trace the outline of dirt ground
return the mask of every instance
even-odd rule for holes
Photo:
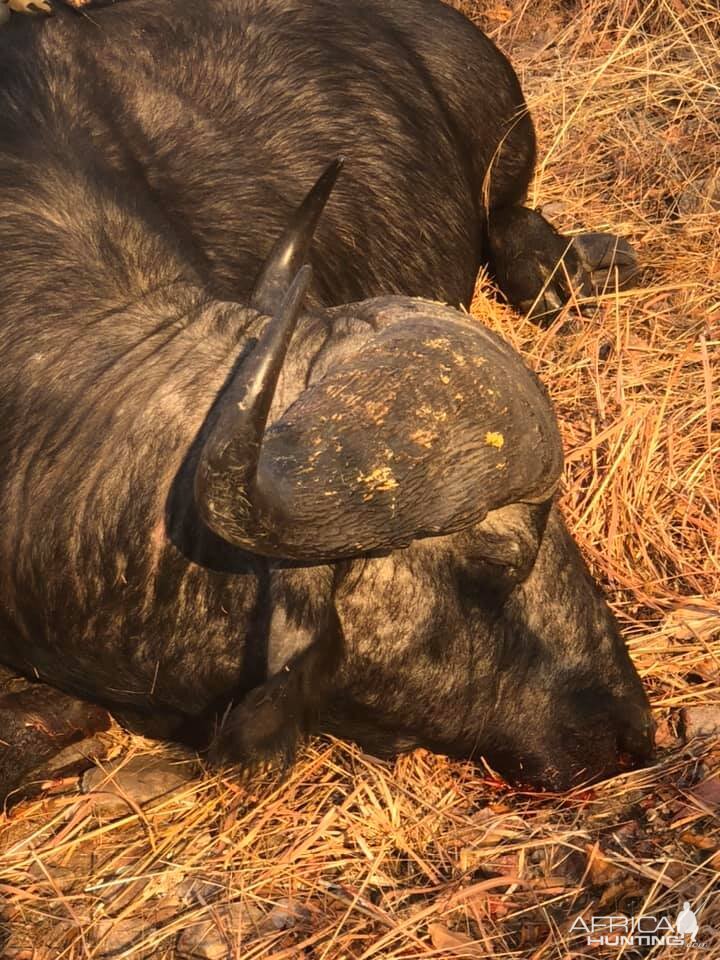
[[[580,318],[573,306],[548,330],[539,330],[488,297],[489,283],[481,277],[472,313],[516,344],[546,383],[558,410],[568,456],[562,506],[582,549],[613,602],[660,723],[658,763],[583,791],[557,796],[516,792],[481,768],[419,751],[388,765],[344,743],[319,740],[308,745],[284,786],[258,780],[247,790],[231,777],[195,770],[194,760],[178,758],[174,789],[155,802],[107,801],[100,772],[91,794],[79,794],[74,784],[15,806],[0,822],[0,946],[2,960],[79,960],[83,958],[312,958],[316,960],[395,960],[419,957],[515,958],[526,959],[720,957],[720,16],[715,0],[487,0],[457,3],[509,53],[520,75],[539,133],[540,161],[529,201],[564,231],[609,230],[634,243],[644,269],[628,291],[609,290],[589,316]],[[598,943],[602,916],[645,916],[644,932],[672,933],[685,900],[698,918],[697,946]],[[112,746],[122,762],[138,765],[168,751],[165,747],[118,733]]]

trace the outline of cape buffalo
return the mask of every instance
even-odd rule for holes
[[[537,213],[522,207],[536,155],[533,130],[514,71],[489,39],[458,13],[432,0],[129,0],[82,15],[57,5],[54,18],[12,16],[0,32],[0,346],[0,661],[17,672],[106,707],[142,732],[202,743],[231,703],[217,749],[246,765],[291,758],[298,735],[331,730],[384,755],[422,745],[460,757],[484,756],[505,775],[552,788],[612,772],[625,752],[642,762],[652,749],[649,706],[616,624],[553,503],[563,461],[559,436],[548,396],[510,347],[454,307],[468,305],[479,264],[487,262],[508,300],[539,317],[633,260],[626,244],[591,234],[570,244]],[[0,697],[6,789],[32,751],[25,715],[62,695],[36,685]],[[90,708],[53,740],[52,750],[100,721]]]

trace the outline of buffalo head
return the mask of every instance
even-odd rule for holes
[[[322,625],[310,639],[332,624],[332,645],[315,722],[384,754],[422,744],[458,756],[484,756],[500,771],[522,781],[558,788],[615,771],[625,756],[644,761],[652,751],[652,725],[647,700],[610,612],[552,501],[563,469],[562,446],[552,406],[541,384],[507,343],[463,314],[439,304],[400,297],[373,299],[324,311],[320,322],[328,329],[322,348],[309,359],[290,403],[277,403],[276,390],[311,275],[306,262],[311,236],[340,168],[336,162],[322,176],[277,244],[257,285],[251,306],[267,319],[254,347],[243,358],[215,408],[204,435],[195,477],[196,498],[204,521],[218,535],[245,550],[300,569],[328,568]],[[240,726],[254,722],[246,706],[229,726],[226,742],[244,738]],[[266,697],[251,701],[270,731],[288,719],[274,719]],[[304,676],[301,686],[307,692],[315,681]]]

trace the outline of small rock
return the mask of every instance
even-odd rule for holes
[[[678,744],[678,736],[676,732],[674,724],[669,717],[662,717],[656,722],[655,735],[655,746],[660,749],[676,747]]]
[[[209,882],[197,877],[188,877],[180,882],[175,889],[175,895],[187,905],[195,906],[199,904],[206,905],[217,899],[224,889],[222,885],[216,882]]]
[[[133,946],[143,935],[142,923],[136,918],[119,920],[115,918],[102,918],[96,921],[93,930],[93,944],[97,951],[95,955],[104,960]]]
[[[2,960],[53,960],[53,953],[48,949],[41,946],[15,943],[11,940],[6,943],[3,949],[2,956]]]
[[[186,756],[179,759],[177,754],[172,756],[153,755],[149,756],[136,756],[125,762],[121,760],[105,768],[95,767],[84,774],[82,781],[82,792],[94,794],[96,814],[107,817],[117,817],[134,812],[134,807],[149,803],[186,784],[197,772],[196,762]]]
[[[635,820],[629,820],[613,831],[613,836],[615,840],[623,844],[627,844],[640,838],[642,834],[639,823]]]
[[[71,866],[64,866],[54,863],[49,864],[38,860],[29,865],[27,869],[27,875],[34,883],[50,887],[56,892],[65,894],[73,892],[82,887],[84,882],[82,877],[78,875],[77,865],[73,862]]]
[[[267,932],[269,928],[266,915],[259,907],[252,903],[234,902],[215,906],[211,914],[201,921],[193,924],[180,933],[176,942],[176,957],[185,960],[233,960],[239,955],[236,948],[246,945],[260,933]]]
[[[693,663],[692,668],[692,673],[696,674],[704,681],[716,684],[720,684],[720,659],[709,656]]]
[[[305,907],[295,901],[286,898],[282,898],[276,902],[269,915],[269,921],[276,930],[287,930],[292,928],[299,924],[304,924],[308,923],[311,917],[310,911]]]
[[[43,776],[50,787],[54,779],[61,777],[70,777],[74,771],[76,780],[81,771],[92,765],[93,761],[105,759],[108,755],[110,747],[108,742],[101,737],[97,736],[82,741],[78,744],[70,745],[51,759],[43,771]]]
[[[720,807],[720,773],[716,773],[693,788],[692,793],[698,799],[705,805],[711,807]]]
[[[176,911],[172,905],[164,904],[160,901],[145,903],[141,916],[129,916],[124,918],[112,917],[101,917],[94,922],[90,935],[93,946],[92,956],[98,960],[109,960],[121,956],[133,956],[140,955],[133,949],[172,919]],[[131,949],[132,953],[126,954]],[[140,952],[145,955],[144,950]]]
[[[717,176],[703,178],[690,182],[678,193],[676,201],[677,209],[680,215],[687,216],[697,213],[708,213],[720,209],[720,180]]]
[[[586,856],[579,850],[574,849],[563,851],[560,861],[553,869],[562,876],[566,884],[575,885],[579,885],[584,877],[586,866]]]
[[[684,708],[681,712],[681,729],[686,740],[690,740],[696,737],[707,737],[720,735],[720,704],[713,705],[701,705]]]

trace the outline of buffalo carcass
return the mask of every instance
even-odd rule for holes
[[[246,765],[291,759],[298,735],[330,730],[385,755],[421,744],[458,757],[483,756],[509,776],[555,788],[615,770],[624,752],[643,761],[651,752],[652,727],[647,700],[613,619],[552,502],[563,462],[555,418],[543,389],[509,346],[459,312],[409,295],[467,305],[479,263],[487,260],[513,303],[553,311],[567,295],[566,285],[630,265],[628,248],[591,235],[572,247],[537,214],[520,206],[533,168],[535,140],[515,74],[493,44],[458,13],[432,0],[129,0],[82,17],[60,7],[51,20],[14,17],[0,32],[0,248],[3,252],[0,390],[0,662],[71,695],[101,703],[141,731],[202,744],[231,702],[218,750]],[[15,692],[4,699],[6,764],[17,774],[24,700]],[[348,158],[331,164],[301,205],[303,194],[333,156]]]

